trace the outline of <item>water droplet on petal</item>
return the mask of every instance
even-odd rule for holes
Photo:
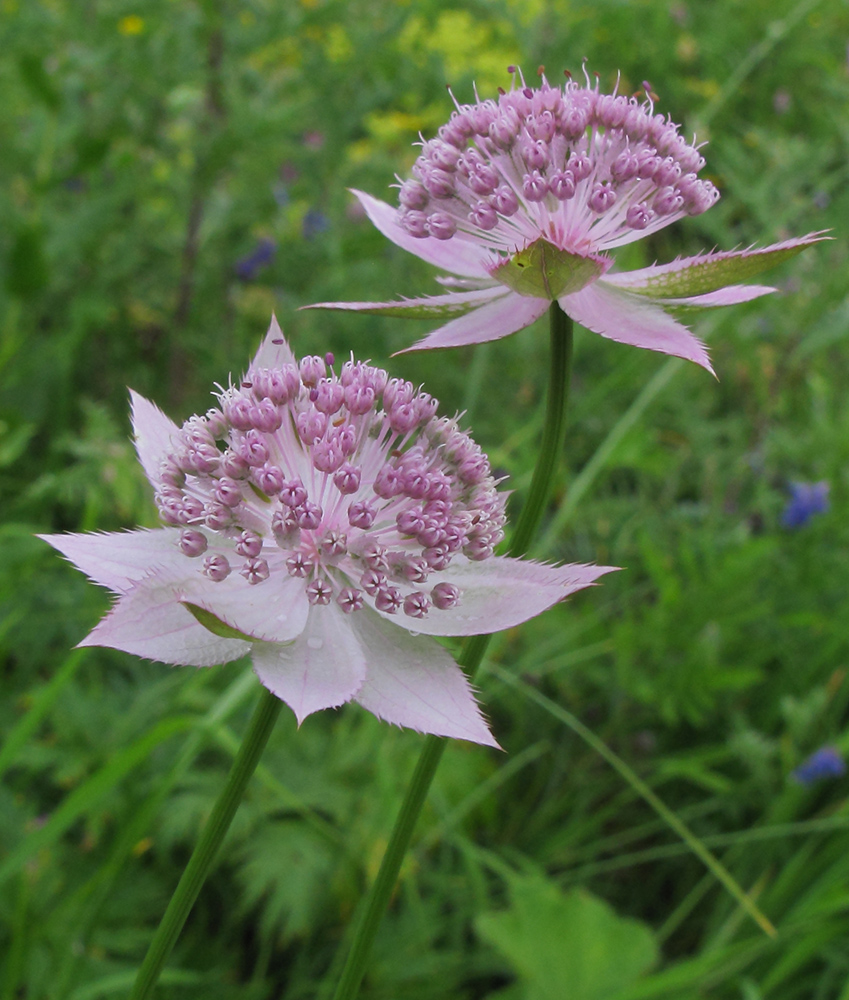
[[[324,643],[322,639],[318,637],[309,637],[307,640],[307,645],[310,649],[315,650],[319,650],[323,647]]]

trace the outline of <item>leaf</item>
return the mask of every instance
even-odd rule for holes
[[[26,714],[21,717],[7,734],[0,750],[0,777],[14,764],[16,756],[31,738],[64,689],[73,679],[86,654],[86,650],[75,650],[66,659],[62,666],[47,684],[30,694],[31,702]]]
[[[245,640],[252,643],[256,641],[255,637],[247,635],[220,620],[216,615],[198,606],[183,600],[181,603],[195,618],[202,626],[215,635],[224,638]]]
[[[27,861],[43,849],[49,848],[82,816],[86,814],[115,789],[128,773],[141,763],[162,743],[177,733],[190,729],[196,720],[193,716],[181,715],[164,719],[142,738],[117,752],[105,764],[65,798],[42,827],[26,835],[17,846],[5,858],[0,866],[0,885],[22,868]]]
[[[538,875],[513,877],[510,884],[511,906],[505,912],[481,914],[475,923],[479,935],[502,952],[524,982],[526,1000],[607,1000],[633,983],[654,964],[659,953],[652,931],[639,921],[619,917],[608,904],[583,890],[562,891],[553,883]]]

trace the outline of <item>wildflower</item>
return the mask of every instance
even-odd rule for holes
[[[846,772],[846,765],[839,751],[834,746],[823,746],[810,756],[791,773],[792,779],[806,787],[827,779],[840,777]]]
[[[267,267],[273,260],[276,254],[277,246],[274,240],[266,237],[260,240],[251,253],[239,259],[234,266],[234,272],[237,278],[244,282],[250,282],[256,279],[259,273]]]
[[[498,493],[486,456],[453,419],[436,417],[437,400],[376,367],[350,359],[335,373],[332,356],[295,359],[275,321],[243,381],[219,393],[218,406],[178,427],[145,398],[132,394],[135,443],[165,527],[155,530],[41,536],[92,578],[118,595],[117,604],[80,644],[112,647],[168,663],[203,666],[234,660],[249,652],[260,681],[293,709],[299,722],[312,713],[354,699],[383,720],[422,731],[495,745],[464,675],[434,636],[484,634],[518,625],[609,571],[607,567],[572,565],[557,567],[492,554],[503,535],[505,493]]]
[[[667,312],[667,308],[720,306],[750,300],[776,289],[734,284],[786,259],[823,236],[816,233],[763,248],[708,253],[623,273],[609,273],[614,260],[606,252],[644,237],[688,215],[698,215],[714,205],[720,194],[711,182],[698,176],[705,162],[699,150],[680,136],[677,125],[655,112],[647,83],[643,102],[568,80],[562,88],[550,85],[542,75],[540,87],[517,86],[495,99],[459,106],[434,139],[424,142],[411,177],[400,184],[398,210],[360,191],[354,191],[374,225],[394,243],[457,277],[437,279],[456,290],[443,295],[383,303],[322,303],[311,308],[334,308],[449,320],[410,349],[457,346],[499,339],[532,324],[556,300],[564,312],[586,328],[613,340],[690,359],[711,370],[705,346]]]
[[[328,230],[330,226],[330,222],[327,216],[318,209],[309,209],[304,216],[302,224],[302,234],[305,239],[311,240],[322,233]]]
[[[790,498],[782,514],[781,521],[784,528],[793,529],[802,527],[815,515],[826,512],[829,508],[829,495],[830,485],[826,480],[813,483],[795,482],[789,484]]]

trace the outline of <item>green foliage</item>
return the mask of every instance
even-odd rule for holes
[[[846,372],[849,187],[845,4],[803,0],[470,3],[310,0],[282,4],[151,0],[144,4],[4,1],[1,8],[0,225],[0,729],[0,1000],[123,996],[235,753],[257,685],[245,662],[207,671],[177,670],[103,650],[72,651],[109,602],[34,536],[37,531],[119,529],[156,520],[129,438],[127,386],[153,399],[176,420],[207,408],[212,384],[240,374],[275,311],[299,353],[357,352],[420,384],[465,418],[521,499],[534,461],[547,359],[539,328],[477,349],[389,357],[428,331],[427,320],[296,311],[311,302],[436,294],[432,269],[387,243],[354,208],[348,186],[392,199],[389,187],[451,110],[446,83],[460,102],[509,84],[505,66],[594,72],[629,94],[650,79],[663,112],[707,140],[708,172],[724,195],[714,209],[617,252],[617,267],[638,267],[716,246],[728,249],[834,226],[834,237],[771,273],[782,294],[691,321],[709,343],[720,382],[689,366],[578,333],[567,467],[535,556],[622,565],[598,587],[493,642],[480,693],[506,755],[460,745],[449,747],[374,956],[363,994],[372,1000],[564,995],[552,978],[586,971],[584,995],[623,1000],[848,1000],[849,878],[847,778],[800,786],[790,773],[823,743],[848,753],[849,415]],[[372,877],[421,742],[349,706],[303,723],[283,717],[158,991],[162,998],[330,998],[336,950]],[[581,721],[712,851],[780,931],[771,942],[638,790],[547,704]],[[832,509],[792,532],[780,524],[789,481],[829,481]],[[277,248],[265,265],[242,267],[264,239]]]
[[[508,910],[498,913],[483,913],[475,920],[478,934],[505,955],[521,977],[522,989],[501,991],[493,996],[526,1000],[607,1000],[629,986],[653,965],[657,958],[657,947],[651,930],[637,921],[618,917],[609,905],[583,890],[560,891],[548,880],[539,876],[513,878],[509,884],[511,904]]]

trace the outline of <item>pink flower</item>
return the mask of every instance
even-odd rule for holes
[[[394,243],[458,277],[437,279],[460,290],[437,296],[382,303],[323,303],[310,307],[355,310],[401,316],[450,318],[410,350],[474,344],[501,338],[528,326],[544,314],[553,300],[580,325],[613,340],[686,358],[712,371],[705,346],[667,312],[667,308],[720,306],[746,301],[776,290],[765,286],[736,284],[788,258],[823,237],[818,232],[763,248],[709,253],[624,273],[609,273],[613,262],[606,252],[646,236],[687,215],[698,215],[714,205],[720,194],[711,182],[697,176],[705,162],[698,148],[687,143],[670,120],[655,114],[647,86],[644,102],[569,81],[560,89],[543,79],[538,89],[522,85],[494,99],[458,107],[435,139],[425,142],[411,177],[400,185],[398,210],[360,191],[354,191],[374,225]]]
[[[243,382],[220,392],[218,406],[178,427],[150,402],[132,393],[136,446],[165,526],[157,530],[41,536],[96,582],[117,594],[117,604],[80,644],[107,646],[168,663],[208,666],[250,654],[259,680],[293,709],[299,722],[315,711],[355,700],[382,719],[422,731],[496,746],[463,673],[433,636],[481,634],[509,628],[530,618],[609,571],[608,567],[570,565],[557,567],[492,554],[503,534],[505,494],[497,492],[486,456],[453,419],[436,417],[436,400],[378,368],[350,359],[336,373],[332,356],[295,359],[274,321]]]

